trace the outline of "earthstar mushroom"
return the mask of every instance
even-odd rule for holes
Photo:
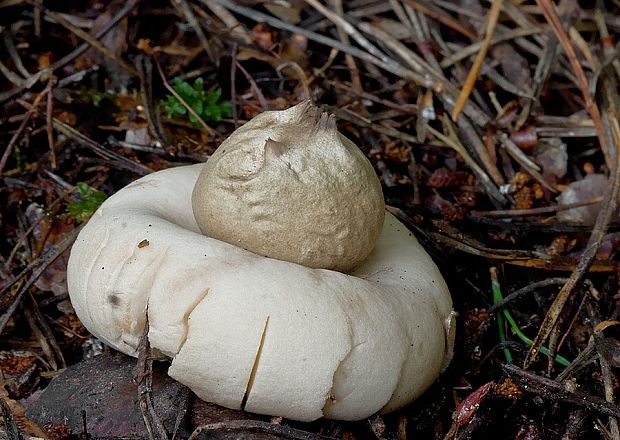
[[[68,266],[69,293],[77,314],[91,333],[118,350],[134,356],[148,315],[150,345],[172,359],[169,375],[192,389],[200,398],[231,408],[307,421],[323,417],[346,420],[362,419],[378,411],[389,412],[404,406],[424,392],[451,360],[454,338],[454,314],[449,292],[436,266],[405,226],[384,210],[379,182],[368,161],[353,143],[337,132],[334,121],[306,102],[287,110],[262,113],[232,134],[206,163],[163,170],[139,179],[110,197],[91,218],[74,244]]]

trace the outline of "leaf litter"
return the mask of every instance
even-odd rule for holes
[[[264,418],[194,404],[188,393],[178,394],[184,402],[161,424],[154,406],[145,419],[152,437],[214,434],[228,430],[243,434],[290,438],[484,438],[620,438],[617,417],[620,294],[618,288],[618,173],[620,60],[617,52],[619,4],[613,1],[491,1],[356,0],[253,2],[214,0],[44,3],[0,0],[2,34],[0,56],[0,207],[0,340],[1,400],[7,434],[57,438],[88,434],[89,420],[124,416],[78,400],[71,427],[60,421],[39,425],[23,418],[23,406],[44,396],[53,376],[62,381],[65,369],[79,373],[89,358],[107,349],[89,335],[76,318],[66,295],[65,270],[68,250],[79,229],[104,199],[138,177],[158,169],[204,161],[233,129],[263,110],[282,109],[309,97],[339,118],[339,129],[358,144],[370,158],[383,184],[388,209],[400,216],[434,257],[450,285],[461,324],[453,364],[420,399],[397,413],[354,423],[319,422],[308,424]],[[145,378],[140,391],[158,399],[161,364],[147,362],[148,346],[142,351]],[[128,375],[118,373],[110,383],[124,388]]]

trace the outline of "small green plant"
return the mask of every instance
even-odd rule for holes
[[[22,157],[21,150],[18,145],[15,145],[12,152],[11,153],[12,158],[15,160],[16,168],[21,171],[23,168],[23,159]]]
[[[74,202],[67,204],[67,214],[77,220],[82,222],[87,220],[107,198],[106,194],[100,191],[95,190],[84,182],[78,182],[76,186],[80,194],[81,201]]]
[[[530,347],[534,342],[524,334],[506,307],[502,307],[502,309],[496,312],[499,331],[500,342],[506,342],[506,336],[504,331],[505,319],[516,336],[524,343]],[[496,304],[500,303],[503,299],[496,271],[492,267],[491,274],[491,280],[493,299],[493,303]],[[554,360],[560,364],[566,367],[570,366],[571,362],[560,355],[556,355]],[[504,352],[507,363],[512,363],[512,356],[508,348],[504,348]],[[540,347],[539,352],[546,356],[551,356],[549,349],[545,347]]]
[[[193,85],[179,78],[175,78],[172,83],[172,87],[191,109],[206,122],[218,122],[224,117],[230,117],[232,114],[232,105],[228,102],[219,102],[221,95],[221,89],[216,89],[207,93],[205,92],[202,78],[198,78],[194,81]],[[174,96],[168,95],[166,99],[161,101],[164,110],[168,118],[188,115],[186,107]],[[199,122],[193,114],[189,113],[188,117],[191,124],[196,128],[200,128]]]
[[[79,94],[79,98],[84,102],[94,105],[95,107],[99,107],[106,103],[109,104],[114,102],[114,95],[108,92],[101,92],[95,89],[84,87],[82,87]]]

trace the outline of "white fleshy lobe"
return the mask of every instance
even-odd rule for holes
[[[192,192],[205,166],[197,165],[158,171],[133,183],[106,200],[84,228],[73,246],[68,268],[68,289],[76,312],[89,331],[117,350],[134,356],[148,316],[150,345],[173,360],[168,373],[206,400],[237,409],[307,421],[323,417],[356,421],[379,411],[388,412],[402,407],[425,391],[452,359],[455,322],[449,292],[435,265],[409,231],[389,213],[384,217],[382,203],[372,221],[380,224],[377,240],[349,274],[266,257],[203,234],[192,212]],[[340,173],[355,175],[356,171],[342,166],[353,155],[364,155],[351,143],[336,132],[334,120],[306,103],[285,112],[271,112],[236,131],[246,134],[247,147],[236,149],[224,159],[236,162],[225,167],[231,195],[238,194],[246,211],[227,211],[231,221],[243,214],[259,226],[276,231],[283,223],[264,203],[280,195],[275,179],[280,178],[279,187],[301,183],[308,190],[337,192],[342,189],[330,170],[326,174],[310,165],[327,161],[328,157],[297,156],[280,124],[302,124],[326,145],[338,141],[347,148],[330,150]],[[350,251],[348,228],[321,224],[320,233],[314,240],[329,239],[334,250],[325,253],[332,259]],[[259,185],[272,185],[262,193],[252,185],[261,181],[261,167],[286,164],[286,178],[276,172]],[[307,214],[293,200],[288,208],[301,217]],[[312,189],[311,179],[323,179],[325,185]],[[261,126],[265,132],[258,138],[251,134]],[[361,183],[356,192],[374,191]],[[335,219],[350,212],[334,210]],[[284,241],[288,246],[295,247],[295,242]],[[230,203],[223,194],[220,201]]]

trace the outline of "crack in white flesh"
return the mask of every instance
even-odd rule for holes
[[[203,165],[199,165],[157,172],[130,185],[107,200],[81,233],[72,250],[68,272],[69,291],[78,316],[92,333],[116,349],[133,356],[145,322],[148,304],[150,346],[174,358],[168,374],[188,386],[201,398],[238,410],[245,403],[245,410],[300,420],[312,420],[322,416],[350,420],[360,419],[379,411],[390,411],[404,406],[428,388],[452,354],[454,320],[449,293],[436,267],[404,226],[388,213],[375,251],[351,275],[325,270],[312,270],[292,263],[261,257],[231,245],[201,235],[192,215],[190,200],[193,185]]]
[[[247,383],[246,388],[241,404],[241,409],[245,411],[246,404],[252,389],[262,352],[267,332],[270,317],[267,316],[259,345],[256,351],[255,359],[253,364],[249,378]]]
[[[347,320],[332,292],[331,286],[322,281],[320,274],[327,271],[314,271],[289,263],[252,256],[243,262],[216,270],[209,281],[210,293],[196,308],[189,318],[188,338],[173,361],[169,374],[195,391],[203,399],[225,402],[225,406],[240,408],[264,328],[265,318],[269,316],[269,334],[262,346],[260,361],[256,368],[252,388],[245,407],[247,411],[271,414],[285,413],[289,417],[301,420],[312,420],[322,416],[321,409],[332,385],[333,372],[349,350]],[[201,365],[198,370],[191,365]]]

